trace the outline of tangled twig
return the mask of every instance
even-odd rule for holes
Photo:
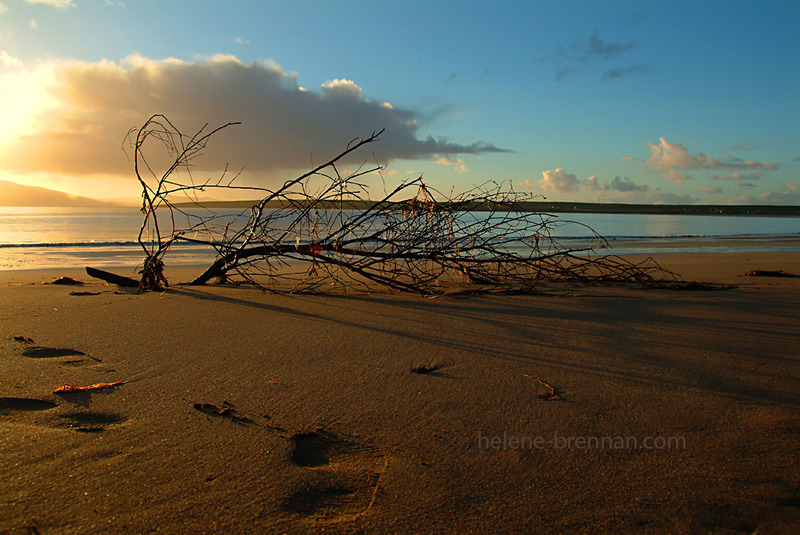
[[[192,177],[190,161],[199,155],[212,135],[236,123],[229,123],[209,131],[207,125],[191,136],[184,135],[162,115],[155,115],[139,129],[132,131],[135,171],[142,188],[144,219],[138,239],[146,254],[140,286],[156,289],[168,285],[163,273],[163,257],[173,244],[205,245],[215,252],[213,262],[191,282],[197,286],[213,280],[248,283],[267,290],[299,292],[326,292],[381,288],[434,296],[465,285],[478,286],[488,291],[537,291],[542,281],[616,282],[657,283],[671,276],[651,259],[637,264],[615,256],[593,254],[597,248],[609,245],[602,237],[581,223],[561,220],[555,215],[523,210],[522,204],[533,197],[490,182],[460,194],[445,195],[429,187],[419,178],[402,183],[374,200],[369,197],[369,180],[381,176],[382,166],[363,164],[345,172],[343,166],[359,149],[378,140],[383,131],[353,140],[339,155],[274,189],[236,186],[225,176],[198,182]],[[247,189],[262,196],[249,209],[236,213],[216,211],[198,201],[197,192],[215,189]],[[154,172],[146,162],[144,147],[146,139],[158,139],[174,160],[161,175]],[[592,241],[567,247],[555,235],[569,225],[591,234]],[[159,220],[168,218],[169,232]],[[149,172],[148,181],[143,177],[142,168]]]

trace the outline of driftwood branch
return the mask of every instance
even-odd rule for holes
[[[124,287],[138,287],[141,282],[134,279],[109,272],[86,266],[86,271],[89,276],[103,280],[109,283]]]
[[[204,246],[214,253],[212,261],[190,284],[200,285],[212,282],[245,282],[271,291],[324,292],[384,288],[432,296],[469,284],[490,291],[536,291],[543,281],[618,282],[656,283],[670,276],[652,260],[634,264],[616,256],[595,255],[595,249],[608,246],[604,239],[586,226],[548,214],[521,210],[521,203],[533,197],[489,182],[457,195],[445,195],[428,187],[420,178],[406,181],[374,198],[369,196],[370,182],[381,177],[382,166],[363,163],[352,170],[344,167],[358,150],[379,140],[382,131],[351,141],[340,154],[274,189],[246,187],[261,198],[244,211],[213,209],[196,200],[198,191],[240,189],[224,172],[218,179],[196,182],[191,174],[191,161],[199,156],[213,134],[238,123],[229,123],[210,130],[207,124],[193,135],[182,134],[165,116],[155,114],[140,128],[128,133],[134,150],[134,171],[142,189],[144,217],[138,240],[145,253],[139,286],[150,289],[166,286],[163,258],[173,245]],[[156,173],[145,156],[146,141],[157,140],[172,158],[164,170]],[[593,236],[592,242],[565,247],[556,237],[557,230],[569,225],[586,230]]]

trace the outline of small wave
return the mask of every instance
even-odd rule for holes
[[[98,248],[121,247],[141,247],[138,241],[91,241],[89,242],[46,242],[24,243],[8,243],[4,244],[0,243],[0,249],[16,248],[17,249],[50,248],[56,248],[60,249],[73,248],[86,248],[91,249]],[[174,242],[171,247],[197,247],[197,244]]]
[[[748,239],[761,240],[770,239],[774,240],[793,239],[800,237],[800,233],[766,233],[762,234],[686,234],[664,235],[607,235],[602,237],[608,241],[634,241],[651,240],[655,241],[672,240],[737,240]],[[116,247],[141,247],[138,241],[120,240],[118,241],[91,241],[57,242],[7,243],[0,243],[0,249],[18,249],[51,248],[61,249],[72,248],[85,248],[90,249]],[[562,235],[554,234],[549,237],[556,241],[594,241],[597,237],[591,234],[579,235]],[[177,241],[172,244],[172,247],[188,248],[193,247],[207,247],[211,245]],[[529,240],[532,236],[526,235],[512,235],[506,237],[512,240]],[[300,245],[309,245],[314,240],[302,239]],[[365,242],[371,243],[378,240],[366,238]]]
[[[103,241],[99,242],[45,242],[23,243],[12,243],[0,244],[0,248],[51,248],[100,247],[118,247],[139,246],[138,242],[132,241]]]
[[[686,234],[664,235],[603,235],[602,237],[607,240],[653,240],[657,241],[666,240],[730,240],[751,239],[758,240],[773,239],[777,240],[786,239],[796,239],[800,237],[800,233],[766,233],[760,234],[745,233],[741,234]],[[564,236],[552,235],[555,240],[580,240],[593,239],[594,235],[572,235]]]

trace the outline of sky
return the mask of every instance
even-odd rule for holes
[[[382,181],[395,183],[419,177],[437,190],[461,192],[489,180],[554,201],[719,204],[800,204],[800,4],[797,0],[583,1],[443,1],[49,0],[0,0],[0,179],[96,198],[137,198],[139,190],[124,142],[127,133],[157,112],[165,115],[183,132],[239,121],[213,137],[203,158],[194,162],[198,173],[216,177],[227,163],[242,185],[274,186],[341,152],[351,139],[387,129],[356,161],[385,165]]]

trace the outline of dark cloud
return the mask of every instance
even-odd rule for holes
[[[452,84],[455,79],[459,76],[459,73],[454,72],[450,74],[449,74],[447,78],[446,79],[446,84]]]
[[[644,63],[621,68],[606,70],[600,79],[604,81],[621,78],[633,74],[643,74],[649,72],[651,68],[651,63]]]
[[[565,65],[562,65],[556,68],[555,78],[557,82],[571,74],[577,72],[577,68]]]
[[[622,178],[617,175],[613,180],[610,185],[611,189],[618,191],[628,192],[629,191],[646,191],[650,188],[645,184],[636,184],[634,181],[627,177]]]
[[[340,79],[327,82],[316,92],[298,86],[297,76],[283,71],[277,64],[265,62],[245,64],[232,56],[218,56],[197,62],[174,60],[155,61],[140,57],[129,58],[119,64],[106,61],[97,63],[69,62],[47,66],[56,74],[52,92],[56,107],[36,119],[39,132],[17,138],[0,159],[7,170],[69,174],[129,174],[130,163],[120,149],[124,134],[156,112],[166,115],[184,132],[191,133],[206,123],[212,126],[240,120],[242,125],[225,130],[214,139],[202,163],[204,169],[221,169],[226,163],[252,171],[268,171],[280,169],[305,169],[335,156],[353,139],[386,128],[384,135],[356,160],[373,157],[382,163],[397,159],[427,159],[439,155],[475,154],[507,151],[488,142],[480,141],[468,144],[430,136],[419,138],[417,132],[421,115],[412,110],[397,108],[386,102],[364,98],[360,87],[350,80]]]
[[[556,44],[555,52],[551,59],[556,63],[555,79],[559,81],[572,74],[588,68],[593,65],[605,63],[619,58],[636,47],[634,41],[622,42],[605,41],[601,38],[599,30],[595,30],[587,39],[575,41],[568,46],[561,44]],[[623,77],[628,75],[646,73],[651,69],[651,63],[641,63],[635,65],[623,66],[605,70],[601,76],[601,80],[609,80]]]
[[[760,180],[760,179],[764,173],[761,172],[743,173],[737,171],[724,175],[714,175],[712,179],[719,180],[733,180],[737,181],[748,180]]]
[[[629,42],[624,44],[607,42],[603,41],[600,37],[599,31],[596,30],[590,37],[587,49],[587,55],[598,57],[603,60],[611,59],[616,57],[631,49],[635,46],[633,42]]]
[[[725,149],[740,150],[748,150],[755,149],[759,148],[759,146],[750,144],[749,142],[743,142],[738,144],[726,147],[724,147]]]

